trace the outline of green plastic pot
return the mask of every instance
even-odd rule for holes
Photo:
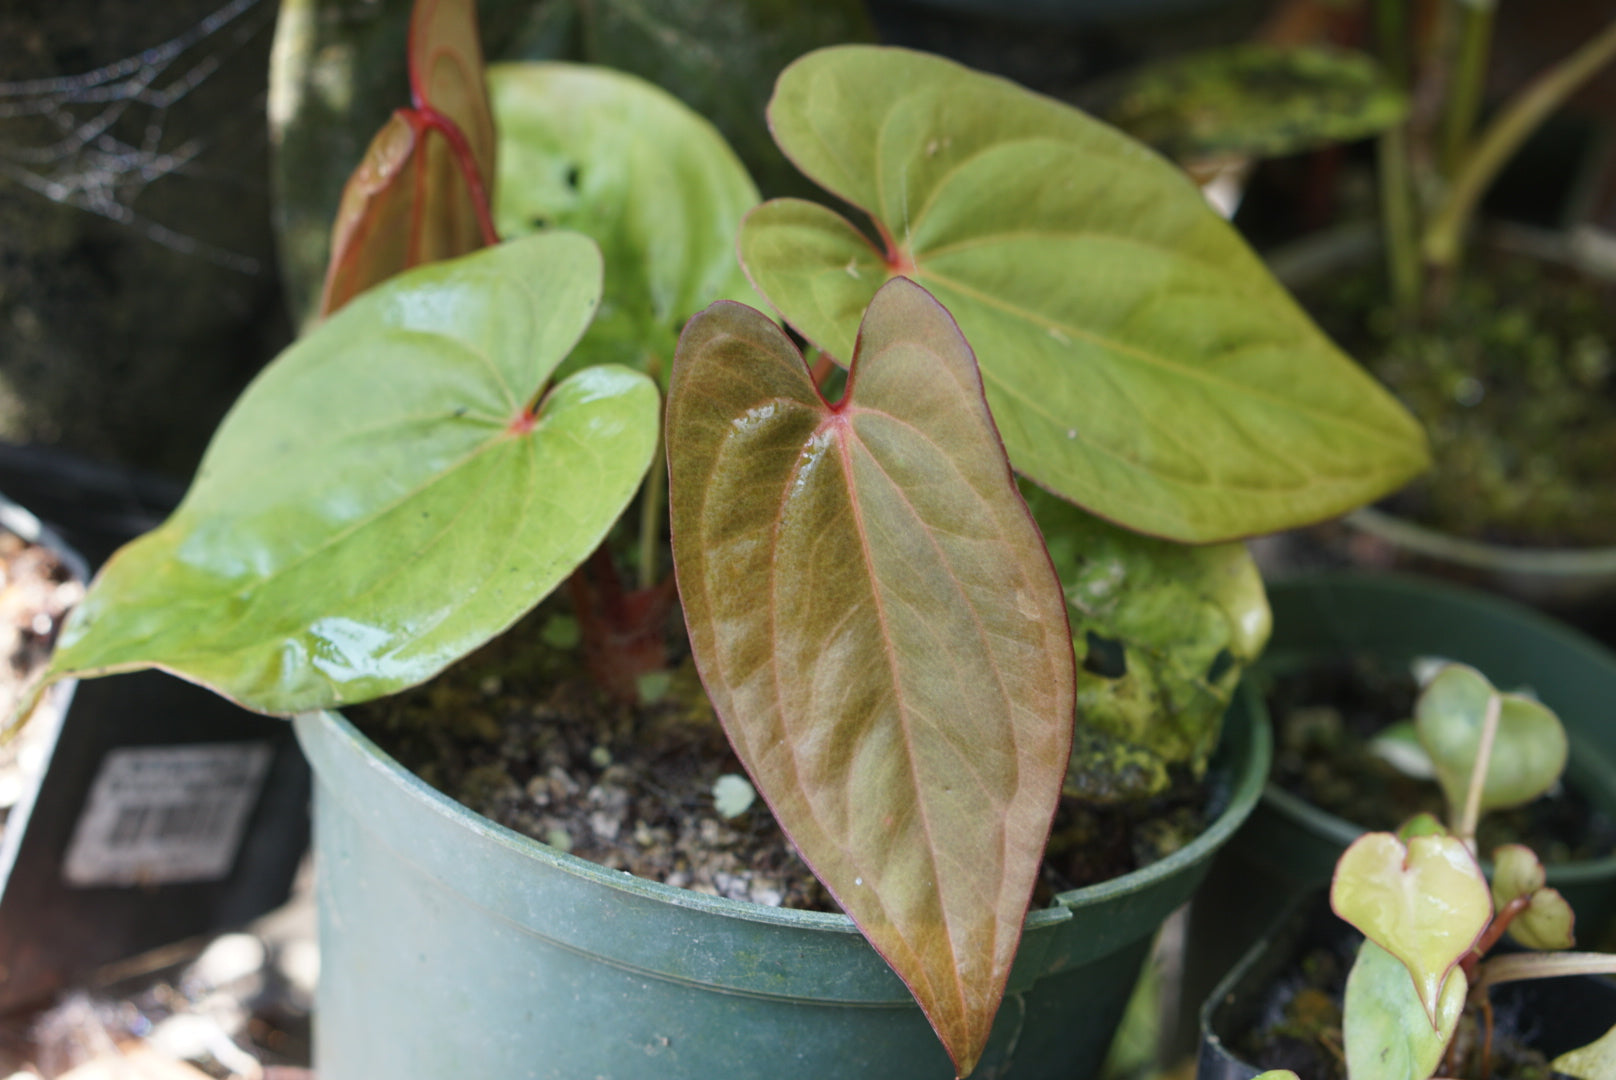
[[[315,819],[322,970],[316,1008],[315,1067],[322,1080],[510,1080],[514,1078],[712,1080],[948,1079],[953,1068],[909,993],[844,915],[776,909],[702,895],[603,868],[518,835],[460,806],[401,767],[338,715],[309,713],[294,723],[316,776]],[[1232,715],[1211,774],[1221,811],[1201,837],[1166,859],[1117,880],[1061,895],[1051,907],[1030,912],[1007,994],[977,1077],[1083,1079],[1098,1069],[1156,929],[1197,886],[1213,855],[1247,816],[1259,797],[1271,754],[1268,729],[1249,715]]]
[[[1566,779],[1602,810],[1616,812],[1616,656],[1585,636],[1530,608],[1480,591],[1414,577],[1343,572],[1285,580],[1269,587],[1275,627],[1271,643],[1237,698],[1237,707],[1267,723],[1260,688],[1267,674],[1295,668],[1320,657],[1354,652],[1400,663],[1422,656],[1436,656],[1474,665],[1502,688],[1530,687],[1563,719],[1572,745]],[[1293,898],[1327,883],[1340,852],[1365,830],[1269,783],[1247,826],[1220,854],[1195,904],[1185,962],[1186,1004],[1191,1010]],[[1548,880],[1576,909],[1578,937],[1584,944],[1598,941],[1616,913],[1616,857],[1549,865]],[[1193,1045],[1193,1017],[1183,1015],[1176,1032],[1180,1049]]]

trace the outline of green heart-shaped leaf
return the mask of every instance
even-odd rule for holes
[[[1246,43],[1158,62],[1129,75],[1106,114],[1119,128],[1181,160],[1229,155],[1274,156],[1297,154],[1320,146],[1366,138],[1402,122],[1410,104],[1369,55],[1348,50]]]
[[[1529,896],[1545,885],[1546,873],[1541,862],[1531,849],[1521,844],[1506,844],[1495,849],[1492,856],[1494,867],[1491,888],[1495,907],[1500,911],[1517,898]]]
[[[483,65],[474,0],[416,0],[410,20],[408,46],[412,108],[397,110],[375,137],[344,188],[332,232],[331,252],[319,307],[321,316],[336,311],[361,292],[410,267],[474,252],[488,241],[481,218],[495,166],[495,133],[483,77]],[[482,191],[475,190],[451,141],[451,133],[462,139]]]
[[[1474,857],[1462,841],[1446,836],[1415,836],[1405,845],[1390,833],[1368,833],[1353,843],[1339,858],[1331,885],[1331,905],[1337,914],[1398,959],[1411,975],[1418,1000],[1434,1025],[1438,1023],[1438,1006],[1444,980],[1486,927],[1492,915],[1491,892]]]
[[[645,376],[619,367],[589,369],[557,386],[530,412],[529,405],[587,325],[600,293],[600,259],[594,244],[577,234],[553,233],[417,269],[360,296],[273,362],[245,392],[216,434],[184,503],[164,526],[127,546],[106,565],[61,637],[51,668],[53,678],[162,667],[263,712],[283,714],[365,700],[424,680],[508,626],[544,596],[595,548],[633,494],[655,450],[657,391]]]
[[[871,215],[881,247],[829,208],[790,199],[767,203],[747,216],[740,239],[742,261],[760,292],[804,335],[839,359],[851,355],[860,314],[879,285],[899,273],[924,284],[953,314],[979,356],[988,399],[1016,470],[1101,516],[1135,530],[1193,543],[1225,540],[1324,519],[1394,489],[1427,465],[1428,452],[1418,423],[1319,331],[1179,170],[1140,145],[1072,108],[941,59],[898,49],[850,46],[810,53],[783,72],[768,111],[776,139],[798,167],[827,190]]]
[[[1526,948],[1541,951],[1570,950],[1575,944],[1575,912],[1557,889],[1542,887],[1531,894],[1528,906],[1511,921],[1507,929],[1509,936]]]
[[[1416,727],[1451,808],[1464,806],[1480,744],[1489,700],[1498,694],[1500,705],[1498,726],[1482,791],[1479,811],[1514,807],[1534,800],[1555,784],[1563,771],[1569,750],[1564,730],[1555,714],[1539,702],[1518,694],[1499,694],[1479,670],[1455,663],[1444,668],[1424,689],[1416,705]]]
[[[1554,1071],[1581,1080],[1609,1080],[1616,1075],[1616,1025],[1593,1043],[1560,1055],[1551,1064]]]
[[[1516,900],[1525,899],[1528,905],[1513,917],[1506,928],[1509,935],[1525,947],[1541,951],[1569,949],[1574,946],[1574,913],[1558,891],[1545,887],[1546,873],[1539,858],[1531,849],[1519,844],[1509,844],[1497,847],[1493,853],[1493,874],[1491,886],[1495,909],[1501,914]]]
[[[1469,984],[1462,969],[1456,968],[1447,977],[1433,1011],[1428,1015],[1402,962],[1372,941],[1364,941],[1348,979],[1344,1002],[1344,1036],[1348,1073],[1352,1080],[1428,1080],[1435,1071],[1462,1015]]]
[[[780,328],[752,308],[720,302],[692,320],[680,341],[667,410],[674,557],[695,660],[736,752],[806,861],[910,988],[964,1076],[982,1050],[1008,976],[1070,749],[1074,661],[1061,589],[999,444],[970,351],[946,312],[918,285],[897,280],[878,293],[863,323],[846,396],[834,406],[821,399],[798,352]]]
[[[712,125],[662,89],[635,77],[605,68],[548,63],[494,65],[487,76],[501,138],[495,215],[500,234],[509,238],[556,226],[581,231],[601,244],[606,269],[602,309],[562,370],[609,362],[644,368],[650,355],[666,373],[681,325],[713,300],[728,298],[757,303],[735,257],[734,240],[743,214],[758,202],[758,193],[738,159]]]

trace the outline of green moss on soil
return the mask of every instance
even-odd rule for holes
[[[1389,508],[1424,524],[1476,539],[1533,546],[1572,547],[1616,544],[1616,285],[1595,283],[1524,256],[1486,255],[1454,283],[1450,303],[1424,326],[1403,327],[1385,299],[1389,294],[1380,268],[1343,272],[1305,299],[1323,328],[1390,387],[1428,428],[1436,467],[1390,502]]]

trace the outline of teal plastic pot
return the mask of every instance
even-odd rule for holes
[[[1572,745],[1566,779],[1598,807],[1616,815],[1616,656],[1583,635],[1534,610],[1487,593],[1415,577],[1338,573],[1296,578],[1270,586],[1274,634],[1262,660],[1249,675],[1236,705],[1267,722],[1259,689],[1267,675],[1301,666],[1319,657],[1356,653],[1401,663],[1423,655],[1470,663],[1502,688],[1529,687],[1564,721]],[[1328,882],[1340,852],[1365,830],[1270,784],[1248,823],[1220,856],[1195,904],[1186,959],[1186,1005],[1192,1008],[1294,898]],[[1600,941],[1616,912],[1616,856],[1548,866],[1548,883],[1561,891],[1576,910],[1578,939],[1586,945]],[[1181,1016],[1177,1035],[1182,1049],[1193,1035],[1189,1016]]]
[[[492,823],[425,785],[336,714],[309,714],[294,723],[316,776],[315,819],[322,970],[316,1007],[315,1068],[322,1080],[513,1080],[519,1078],[646,1080],[853,1080],[948,1080],[953,1067],[905,987],[843,915],[776,909],[707,896],[640,879],[570,856]],[[1204,834],[1176,854],[1122,879],[1061,895],[1053,906],[1030,913],[1009,988],[977,1077],[1084,1079],[1098,1069],[1157,927],[1196,888],[1213,855],[1254,808],[1269,766],[1267,727],[1245,714],[1232,716],[1211,774],[1221,811]]]

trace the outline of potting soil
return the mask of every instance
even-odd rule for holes
[[[563,600],[555,597],[511,630],[431,683],[348,712],[358,726],[404,766],[463,805],[518,832],[611,868],[713,895],[776,906],[836,911],[835,902],[795,852],[760,797],[738,810],[749,787],[696,674],[675,615],[669,636],[676,657],[670,669],[641,678],[638,703],[611,701],[584,673],[577,625]],[[1034,903],[1046,903],[1055,893],[1103,881],[1149,864],[1196,838],[1212,815],[1207,787],[1182,776],[1172,790],[1145,805],[1096,807],[1062,799]]]

